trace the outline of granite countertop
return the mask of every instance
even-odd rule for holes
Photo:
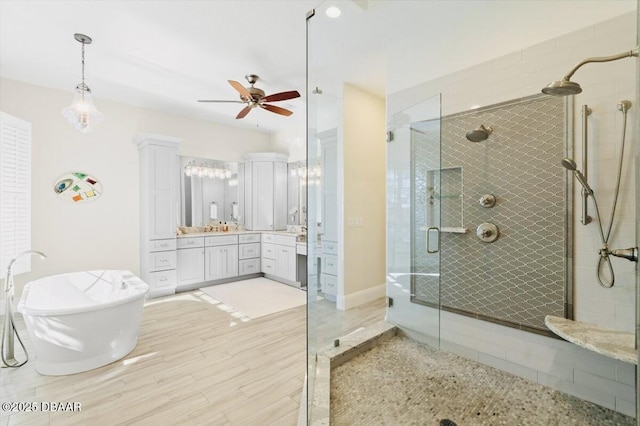
[[[567,319],[555,316],[547,315],[545,318],[545,323],[548,328],[557,335],[570,342],[595,352],[628,363],[637,364],[638,359],[638,355],[635,349],[635,334],[611,329],[601,326]]]

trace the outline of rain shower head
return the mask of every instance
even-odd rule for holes
[[[563,78],[562,80],[554,81],[550,83],[542,89],[542,92],[549,95],[558,96],[565,96],[578,94],[582,92],[581,86],[577,83],[571,81],[567,79]]]
[[[565,158],[561,160],[561,165],[568,170],[573,172],[576,178],[583,187],[587,194],[593,196],[594,192],[586,180],[585,176],[578,170],[577,171],[577,166],[574,160],[569,158]]]
[[[615,55],[603,57],[593,57],[585,59],[577,64],[560,80],[551,82],[540,91],[548,95],[561,96],[575,95],[582,92],[581,86],[577,83],[570,81],[570,79],[579,68],[588,63],[595,62],[608,62],[630,57],[637,57],[639,54],[639,46],[636,46],[634,49]]]
[[[467,133],[466,136],[467,139],[472,142],[480,142],[486,140],[493,131],[491,127],[486,127],[482,124],[480,127],[474,130]]]

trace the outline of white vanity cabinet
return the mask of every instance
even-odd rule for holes
[[[240,234],[238,240],[238,256],[239,260],[238,263],[238,274],[239,276],[261,273],[261,235],[258,233],[253,233],[251,234]]]
[[[204,281],[210,281],[224,279],[238,276],[238,235],[226,235],[224,236],[215,236],[205,237],[205,256]]]
[[[205,269],[204,262],[205,256],[204,237],[198,237],[179,238],[177,241],[177,289],[194,284],[203,282],[205,279]]]
[[[139,151],[140,177],[140,277],[150,285],[150,297],[174,294],[177,280],[176,268],[177,264],[176,246],[177,209],[179,196],[178,151],[181,140],[165,136],[146,134],[141,134],[134,141]]]
[[[297,265],[296,238],[295,236],[264,233],[262,236],[262,272],[270,278],[285,282],[289,284],[300,285],[297,281]]]
[[[334,129],[319,135],[322,153],[322,167],[323,173],[321,191],[322,203],[322,235],[321,270],[320,282],[322,291],[328,300],[335,301],[338,293],[338,284],[340,275],[338,266],[340,233],[338,229],[339,217],[337,206],[338,206],[338,156],[337,133]]]
[[[286,236],[276,235],[276,276],[280,277],[286,280],[295,282],[296,280],[297,263],[296,242],[296,237],[292,236]]]
[[[244,183],[244,201],[245,225],[247,229],[257,231],[264,231],[285,230],[287,222],[287,156],[283,154],[269,153],[254,153],[243,156],[245,160],[242,179]]]

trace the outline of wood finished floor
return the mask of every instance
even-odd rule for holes
[[[35,360],[18,369],[2,369],[0,373],[0,397],[2,401],[81,402],[82,412],[0,413],[0,425],[228,425],[296,425],[306,366],[306,307],[302,306],[265,317],[243,322],[218,307],[218,303],[202,292],[198,290],[150,300],[145,307],[137,348],[124,359],[98,369],[69,376],[41,376],[35,370]],[[320,340],[331,342],[335,333],[354,331],[359,327],[384,318],[384,303],[381,299],[360,308],[345,312],[334,311],[331,304],[324,304],[318,313]],[[30,345],[20,315],[16,315],[19,330],[30,350]]]

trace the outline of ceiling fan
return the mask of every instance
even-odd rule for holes
[[[271,102],[287,100],[296,98],[301,96],[298,91],[289,91],[277,93],[266,96],[264,91],[253,86],[258,80],[260,76],[253,74],[248,74],[245,77],[251,86],[246,88],[241,83],[231,80],[227,80],[231,85],[240,95],[240,100],[198,100],[198,102],[233,103],[241,103],[248,104],[237,114],[236,119],[240,119],[244,117],[254,108],[259,107],[274,113],[286,116],[291,116],[293,112],[284,108],[268,104],[265,102]]]

